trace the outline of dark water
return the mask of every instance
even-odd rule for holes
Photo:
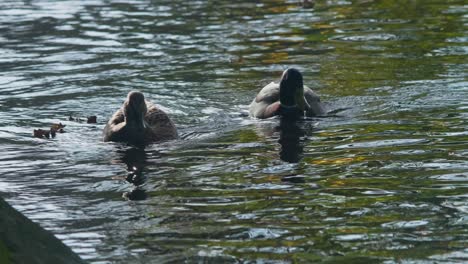
[[[360,262],[379,263],[461,263],[468,259],[468,157],[467,4],[461,0],[394,0],[318,1],[313,8],[304,8],[295,1],[104,1],[1,1],[0,7],[0,193],[17,209],[55,234],[90,263],[161,263],[165,262],[260,263]],[[133,89],[143,91],[149,99],[164,107],[179,127],[183,139],[153,146],[144,150],[100,142],[101,132],[106,120],[121,105],[127,92]],[[286,124],[276,120],[256,121],[245,116],[247,105],[263,85],[278,79],[282,70],[292,65],[303,71],[306,84],[318,92],[331,110],[347,109],[333,112],[327,117]],[[59,122],[66,125],[66,132],[51,140],[32,138],[32,131]],[[97,115],[98,125],[68,121],[69,115],[81,117]]]

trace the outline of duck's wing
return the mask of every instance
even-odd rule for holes
[[[152,141],[156,141],[174,139],[178,138],[178,134],[175,125],[166,113],[155,105],[149,102],[146,102],[147,106],[147,112],[145,116],[145,120],[151,129],[151,133]]]
[[[103,139],[105,142],[108,141],[119,141],[119,137],[122,131],[121,131],[124,126],[124,122],[125,120],[122,109],[118,109],[109,120],[104,128],[103,133]]]
[[[122,108],[118,110],[113,114],[113,115],[108,122],[108,124],[112,124],[114,125],[122,123],[126,120],[125,119]]]
[[[262,88],[252,102],[249,107],[249,112],[252,117],[261,118],[268,118],[276,115],[280,105],[279,100],[279,84],[272,82],[271,83]]]
[[[307,103],[306,110],[306,116],[321,116],[325,114],[326,110],[323,104],[320,100],[320,97],[308,87],[304,85],[304,97]]]
[[[279,101],[279,84],[277,83],[271,82],[260,90],[255,99],[255,102],[259,102],[272,103],[278,101]]]

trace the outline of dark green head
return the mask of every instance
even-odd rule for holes
[[[303,85],[303,79],[302,75],[299,70],[294,68],[290,68],[284,71],[280,83],[280,101],[283,112],[296,112],[303,115],[305,108]]]

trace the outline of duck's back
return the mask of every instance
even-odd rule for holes
[[[147,141],[158,141],[174,139],[178,138],[177,130],[174,124],[167,114],[162,110],[150,102],[146,101],[146,104],[148,109],[144,119],[149,126],[149,133],[144,137],[147,137]]]
[[[260,91],[250,104],[249,109],[250,115],[257,118],[267,118],[273,115],[273,112],[276,111],[279,106],[279,84],[277,83],[271,82],[260,90]]]
[[[103,133],[103,139],[105,142],[108,141],[124,141],[126,134],[123,128],[125,119],[122,109],[118,109],[112,116],[104,128]]]
[[[262,88],[255,98],[254,98],[249,107],[249,111],[251,116],[259,118],[267,118],[273,116],[278,111],[280,104],[280,87],[279,83],[270,82],[271,83]],[[326,113],[326,111],[323,105],[320,101],[320,97],[311,89],[304,85],[304,98],[307,103],[308,107],[306,110],[306,116],[320,116]]]
[[[127,142],[137,144],[146,144],[165,140],[178,139],[178,134],[175,125],[166,113],[150,102],[146,101],[147,111],[144,118],[147,126],[145,129],[135,129],[135,127],[126,125],[124,113],[122,108],[116,111],[106,125],[103,132],[104,140],[105,141]]]
[[[254,100],[256,102],[262,102],[271,103],[275,102],[279,100],[279,91],[280,93],[279,84],[277,83],[272,82],[267,85],[261,89]]]
[[[325,114],[326,114],[326,110],[323,104],[321,103],[320,98],[313,90],[306,86],[304,86],[304,97],[309,107],[306,110],[306,116],[312,117],[317,116],[321,116]]]

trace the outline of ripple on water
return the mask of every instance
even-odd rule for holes
[[[55,234],[90,263],[263,262],[267,263],[351,262],[462,262],[466,258],[467,186],[467,112],[465,70],[464,5],[439,0],[429,3],[419,0],[396,4],[390,1],[316,1],[314,8],[303,8],[294,1],[236,1],[113,1],[12,1],[0,2],[0,183],[0,191],[12,205]],[[139,90],[169,113],[180,129],[181,139],[140,150],[119,144],[100,142],[105,121],[122,105],[128,90]],[[304,74],[304,82],[318,92],[331,111],[328,117],[307,118],[290,131],[278,119],[256,120],[245,117],[248,104],[263,85],[278,80],[286,67],[298,67]],[[59,122],[66,124],[66,132],[51,140],[32,138],[32,130]],[[75,117],[98,116],[97,125],[68,121],[70,115]]]
[[[334,148],[338,149],[359,148],[373,148],[384,147],[401,145],[416,144],[426,143],[431,142],[426,139],[391,139],[387,140],[383,140],[366,142],[359,142],[351,144],[341,145]]]

